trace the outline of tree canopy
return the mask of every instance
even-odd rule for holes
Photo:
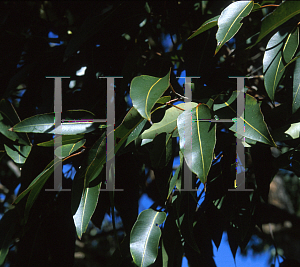
[[[300,1],[41,1],[1,1],[1,41],[0,162],[0,266],[181,266],[183,255],[187,258],[189,266],[216,266],[213,256],[213,243],[218,249],[224,232],[227,232],[230,249],[234,258],[239,247],[244,255],[250,250],[261,253],[266,247],[275,247],[275,253],[270,259],[271,267],[279,260],[282,266],[300,266],[299,232],[300,120],[300,60],[299,35]],[[148,209],[138,213],[139,201],[146,194],[155,203]]]

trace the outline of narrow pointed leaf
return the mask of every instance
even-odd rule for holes
[[[140,213],[131,231],[130,236],[130,251],[134,262],[137,266],[141,267],[145,267],[149,266],[154,263],[157,257],[158,251],[158,246],[161,234],[161,229],[157,226],[164,222],[166,218],[166,214],[163,212],[159,212],[149,209]]]
[[[259,36],[254,45],[261,41],[264,37],[270,33],[278,27],[296,15],[300,13],[300,1],[284,1],[280,6],[275,9],[275,11],[268,15],[263,19]]]
[[[198,176],[202,183],[205,183],[208,175],[213,157],[213,153],[216,141],[216,126],[208,121],[201,121],[201,119],[212,119],[212,114],[210,108],[205,104],[200,104],[196,107],[191,109],[184,112],[178,117],[177,122],[180,139],[180,150],[183,152],[185,160],[190,170]]]
[[[299,32],[298,27],[294,32],[290,33],[286,33],[284,34],[280,31],[274,34],[268,43],[264,56],[263,61],[264,82],[266,90],[272,102],[274,99],[276,89],[284,73],[283,69],[285,64],[291,60],[298,46],[299,42]]]
[[[171,100],[171,96],[165,96],[161,97],[159,100],[158,99],[156,103],[159,104],[164,104]]]
[[[218,15],[206,21],[187,39],[190,39],[209,29],[215,26],[217,26],[218,20],[220,16],[221,15]]]
[[[74,144],[69,144],[63,145],[55,149],[54,153],[57,157],[61,159],[66,157],[70,155],[84,145],[86,141],[86,139],[83,139]]]
[[[74,144],[74,143],[79,141],[79,140],[83,139],[84,135],[83,134],[80,134],[76,135],[63,135],[62,138],[62,145],[70,144]],[[52,139],[52,140],[36,144],[39,146],[48,147],[53,147],[54,145],[54,139]]]
[[[31,150],[32,146],[20,145],[12,145],[11,147],[5,144],[4,143],[5,150],[9,157],[10,156],[13,160],[14,162],[20,164],[24,164]]]
[[[179,115],[184,111],[180,109],[185,109],[186,105],[187,104],[183,103],[181,104],[175,105],[180,108],[172,107],[166,110],[165,114],[163,118],[160,122],[156,123],[153,124],[150,128],[146,130],[141,134],[141,138],[144,139],[153,139],[159,134],[164,132],[169,133],[170,133],[174,130],[177,125],[177,119]],[[189,107],[189,108],[196,107],[198,104],[194,102],[190,102]],[[178,136],[178,132],[179,131],[175,130],[172,135],[173,137],[177,137]]]
[[[217,47],[215,51],[215,55],[221,48],[221,47],[235,35],[242,25],[241,20],[248,15],[251,11],[253,7],[253,1],[238,1],[231,4],[226,8],[223,10],[218,20],[218,30],[216,35],[217,43]]]
[[[169,183],[169,189],[167,198],[169,198],[169,197],[172,192],[181,173],[183,164],[183,155],[181,151],[179,151],[180,160],[180,164],[177,168],[174,175],[171,179]]]
[[[133,106],[137,109],[141,116],[149,121],[151,120],[151,110],[155,104],[160,98],[170,85],[170,72],[164,77],[160,78],[144,75],[142,75],[134,78],[131,83],[130,92],[130,96],[132,100]]]
[[[54,118],[55,114],[53,113],[40,114],[26,119],[17,124],[10,130],[15,132],[38,133],[60,134],[65,135],[72,135],[92,132],[98,128],[102,124],[98,122],[92,122],[93,114],[90,112],[79,110],[75,111],[68,112],[64,117],[64,113],[61,117],[65,120],[74,120],[71,122],[65,122],[61,123],[61,127],[55,129]],[[87,121],[76,122],[76,120],[85,120]]]
[[[17,114],[11,103],[10,103],[4,99],[3,98],[0,102],[0,133],[7,137],[8,138],[13,141],[17,140],[19,144],[30,146],[31,144],[27,135],[28,134],[21,133],[17,133],[9,131],[7,130],[10,129],[14,125],[20,122],[20,119]]]
[[[136,139],[137,139],[145,125],[147,121],[145,118],[131,133],[128,137],[126,141],[126,146]]]
[[[300,60],[297,60],[295,65],[293,81],[293,96],[292,109],[292,113],[294,113],[299,109],[300,105]]]
[[[76,213],[73,217],[76,230],[78,236],[81,240],[82,235],[86,230],[88,225],[97,205],[100,192],[101,183],[97,185],[97,186],[89,188],[85,188],[82,194],[82,197],[78,208]]]

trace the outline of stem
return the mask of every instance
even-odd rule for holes
[[[271,7],[277,7],[280,5],[272,4],[268,4],[270,5],[265,5],[260,7],[260,8]]]

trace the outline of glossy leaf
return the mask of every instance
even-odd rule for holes
[[[190,170],[198,176],[202,183],[205,183],[208,175],[213,157],[213,153],[216,141],[216,126],[208,121],[201,121],[201,119],[213,119],[212,114],[210,108],[205,104],[200,104],[196,107],[191,109],[184,112],[178,117],[177,122],[180,139],[180,150],[183,152],[185,160]],[[191,131],[186,132],[187,129],[191,129],[192,133]]]
[[[263,19],[259,36],[254,45],[261,41],[264,37],[270,33],[278,27],[296,15],[300,13],[300,2],[298,1],[283,1],[280,6],[276,8],[274,12],[273,12],[268,15]]]
[[[32,146],[18,145],[12,145],[11,147],[5,144],[4,143],[5,150],[9,157],[10,156],[13,160],[14,162],[20,164],[24,164],[31,150]]]
[[[266,90],[271,100],[274,101],[275,92],[280,80],[284,73],[283,69],[285,64],[291,60],[298,46],[299,42],[299,32],[298,28],[292,33],[286,33],[284,34],[280,31],[274,34],[268,43],[266,49],[263,60],[264,83]]]
[[[139,76],[134,78],[131,83],[130,92],[130,96],[132,100],[133,106],[137,109],[141,116],[151,122],[151,110],[155,104],[160,98],[170,85],[170,71],[165,77],[160,78],[144,75]]]
[[[97,186],[89,188],[85,188],[82,194],[82,197],[78,208],[75,215],[73,217],[76,230],[78,236],[81,240],[82,235],[86,230],[88,225],[97,205],[100,192],[101,183],[97,185]]]
[[[292,124],[279,128],[273,131],[273,136],[276,141],[280,141],[291,140],[296,139],[300,137],[300,123],[292,123]]]
[[[31,144],[27,135],[23,133],[17,133],[9,131],[7,130],[9,129],[14,125],[20,122],[20,119],[17,114],[11,103],[10,103],[4,99],[3,98],[0,102],[0,133],[1,133],[8,138],[13,141],[17,140],[19,144],[30,146]]]
[[[130,236],[130,251],[134,262],[137,266],[144,267],[148,266],[155,262],[158,252],[158,246],[161,234],[161,231],[158,226],[164,222],[166,218],[166,214],[163,212],[159,212],[149,209],[140,213],[131,231]]]
[[[74,144],[74,143],[79,141],[79,140],[83,139],[84,135],[82,134],[80,135],[63,135],[62,138],[62,145],[70,144]],[[51,147],[54,146],[54,139],[52,139],[52,140],[36,144],[39,146],[47,147]]]
[[[295,66],[293,80],[293,96],[292,109],[292,113],[294,113],[299,109],[300,105],[300,60],[297,60]]]
[[[73,135],[92,132],[98,128],[102,124],[100,123],[91,121],[93,118],[93,114],[90,112],[79,110],[77,111],[69,111],[65,116],[61,116],[66,120],[86,119],[86,121],[80,122],[65,122],[61,123],[61,128],[55,129],[54,118],[55,114],[53,113],[40,114],[26,119],[17,124],[9,130],[16,132],[39,133],[59,134],[66,135]]]
[[[180,108],[172,107],[166,110],[165,114],[163,118],[160,122],[156,123],[153,124],[150,128],[146,130],[141,134],[141,138],[144,139],[153,139],[159,134],[164,132],[169,133],[170,133],[174,130],[177,125],[177,120],[178,116],[184,111],[181,109],[185,109],[185,103],[181,104],[175,105]],[[191,103],[189,107],[196,107],[198,104],[194,102],[189,102]],[[175,137],[178,136],[178,131],[174,131],[173,135],[171,136]]]
[[[216,35],[217,43],[217,47],[215,51],[215,54],[220,50],[222,46],[234,36],[238,31],[242,25],[241,20],[248,15],[251,11],[253,7],[253,1],[238,1],[231,4],[223,10],[219,18],[217,23],[218,25],[218,30]]]
[[[220,16],[221,15],[218,15],[206,21],[187,39],[190,39],[209,29],[215,26],[217,26],[218,20]]]
[[[234,132],[238,132],[238,134],[245,137],[255,141],[261,142],[267,144],[271,146],[276,146],[272,137],[264,120],[263,114],[260,109],[260,105],[257,102],[255,98],[245,93],[245,102],[244,123],[239,123],[239,129],[237,129],[237,122],[233,120],[233,125],[229,129]],[[231,119],[237,117],[236,108],[236,101],[231,101],[236,98],[236,90],[230,98],[231,104],[223,108],[219,109],[215,112],[219,118],[224,119]],[[243,119],[241,117],[237,119]]]
[[[151,163],[153,168],[158,169],[156,168],[160,169],[166,166],[171,159],[172,155],[172,138],[171,134],[163,133],[160,134],[154,138],[153,143],[153,147],[151,151],[150,152],[150,157]]]
[[[63,145],[55,149],[54,153],[57,157],[61,159],[66,157],[70,155],[84,145],[86,141],[86,139],[83,139],[74,144],[69,144]]]

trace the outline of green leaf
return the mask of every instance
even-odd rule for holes
[[[84,145],[86,141],[86,139],[83,139],[74,144],[69,144],[63,145],[55,149],[54,153],[57,157],[61,159],[66,157],[70,155]]]
[[[20,164],[24,164],[31,150],[32,146],[20,145],[12,145],[11,147],[5,144],[4,143],[5,150],[9,157],[10,156],[13,160],[14,162]]]
[[[300,105],[300,60],[297,60],[295,66],[293,78],[293,96],[292,109],[292,113],[294,113],[299,109]]]
[[[159,78],[146,75],[142,75],[134,78],[131,83],[130,92],[130,96],[132,100],[133,106],[137,109],[141,116],[151,122],[151,115],[150,113],[155,104],[160,98],[170,85],[170,72],[169,72],[165,77]]]
[[[7,130],[9,129],[14,125],[20,122],[20,120],[16,112],[11,103],[10,103],[4,99],[3,98],[0,102],[0,133],[1,133],[8,138],[13,141],[17,140],[19,144],[30,146],[31,144],[27,135],[28,134],[20,133],[15,133]]]
[[[157,226],[164,222],[166,218],[166,214],[163,212],[159,212],[149,209],[140,213],[131,231],[130,236],[130,251],[134,262],[137,266],[144,267],[148,266],[155,262],[158,252],[158,246],[161,234],[161,229]]]
[[[155,103],[160,104],[164,104],[171,100],[171,96],[164,96],[162,97]]]
[[[60,134],[65,135],[73,135],[91,132],[95,130],[99,127],[101,123],[91,121],[94,115],[90,112],[81,110],[74,111],[70,111],[62,115],[63,120],[73,120],[86,119],[86,121],[78,122],[65,122],[61,123],[62,128],[55,129],[54,118],[56,113],[49,113],[36,115],[28,118],[22,121],[14,126],[10,130],[15,132],[38,133]]]
[[[233,125],[229,129],[234,132],[236,132],[240,135],[255,141],[261,142],[267,144],[271,146],[276,146],[264,120],[263,114],[260,109],[260,105],[257,102],[255,98],[245,93],[245,106],[244,119],[244,123],[239,123],[239,127],[237,130],[237,121],[233,122]],[[236,98],[236,90],[230,98],[231,105],[219,109],[215,112],[220,119],[229,119],[233,118],[237,116],[236,111],[236,101],[231,101]],[[243,119],[241,117],[237,119]]]
[[[167,198],[169,198],[169,197],[171,194],[176,184],[177,180],[178,180],[182,169],[183,163],[183,155],[181,151],[179,151],[180,160],[180,164],[177,168],[174,175],[171,179],[169,183],[169,189]]]
[[[144,139],[153,139],[159,134],[164,132],[169,133],[170,133],[174,130],[177,125],[177,119],[179,115],[184,111],[181,109],[185,109],[187,103],[182,103],[168,109],[167,109],[163,118],[160,122],[156,123],[153,124],[150,128],[146,130],[141,134],[141,138]],[[195,107],[199,104],[193,102],[189,102],[191,103],[189,107],[190,108]],[[178,132],[179,131],[175,130],[172,136],[177,138],[178,134]],[[180,109],[179,109],[175,107],[179,107]]]
[[[263,19],[260,32],[258,38],[253,46],[255,45],[267,35],[285,22],[287,21],[296,15],[300,13],[300,2],[298,1],[285,1],[270,14],[269,14]]]
[[[184,112],[178,117],[177,122],[180,139],[180,149],[183,153],[187,164],[191,171],[196,174],[203,184],[205,183],[208,175],[213,157],[213,153],[216,141],[216,126],[208,121],[199,121],[202,119],[212,119],[212,114],[210,108],[205,104],[200,104],[196,107],[191,109]],[[192,129],[192,133],[186,133],[186,129]]]
[[[126,115],[120,126],[119,126],[112,132],[108,133],[108,135],[113,134],[116,140],[116,144],[114,148],[106,148],[106,140],[105,136],[101,138],[100,142],[93,146],[94,151],[89,164],[86,171],[85,176],[86,186],[99,175],[101,171],[103,164],[104,164],[111,159],[110,156],[106,157],[106,152],[108,156],[109,155],[115,155],[122,145],[127,139],[131,132],[141,123],[143,119],[139,113],[136,109],[132,107]],[[114,153],[110,153],[112,149],[114,149]]]
[[[277,129],[272,132],[272,134],[274,138],[276,141],[280,141],[291,140],[296,139],[300,137],[300,123],[293,123]]]
[[[16,204],[31,190],[32,190],[33,187],[38,185],[41,183],[45,183],[46,181],[53,172],[54,170],[53,168],[54,164],[54,160],[52,160],[40,174],[33,180],[27,188],[28,189],[24,190],[21,194],[19,194],[17,198],[14,202]]]
[[[160,134],[154,138],[153,143],[153,147],[151,151],[150,152],[150,158],[152,167],[156,169],[161,169],[167,165],[170,160],[172,156],[172,134],[162,133]]]
[[[130,143],[136,139],[137,139],[145,125],[147,121],[145,118],[131,133],[128,137],[126,141],[126,145],[124,146],[126,146]]]
[[[279,31],[272,36],[267,45],[263,60],[264,83],[267,92],[271,100],[274,101],[275,92],[280,80],[285,72],[280,70],[284,70],[284,65],[291,60],[294,54],[297,49],[299,42],[299,32],[298,28],[292,33],[287,33],[283,34],[282,31]]]
[[[100,192],[101,183],[97,185],[97,186],[89,188],[85,188],[82,194],[82,197],[78,208],[75,215],[73,217],[76,230],[79,239],[81,239],[82,235],[86,230],[88,225],[97,205]]]
[[[231,4],[223,10],[218,20],[218,30],[216,36],[217,42],[217,46],[215,52],[215,54],[220,50],[222,46],[234,36],[238,31],[242,25],[241,20],[248,15],[251,11],[253,7],[253,1],[238,1]]]
[[[63,135],[62,138],[62,145],[70,144],[74,144],[76,142],[80,140],[84,137],[84,134],[79,134],[81,135]],[[44,142],[36,144],[39,146],[47,147],[51,147],[54,146],[54,139]]]
[[[188,40],[192,38],[209,29],[215,26],[217,26],[218,20],[220,16],[221,15],[218,15],[206,21],[188,38]]]

